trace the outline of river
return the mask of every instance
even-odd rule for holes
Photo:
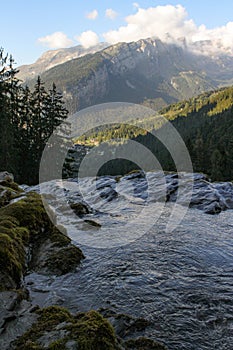
[[[172,201],[164,203],[156,221],[139,235],[129,231],[135,229],[134,225],[127,226],[128,222],[141,215],[143,205],[141,201],[146,201],[149,208],[154,201],[149,196],[145,178],[124,178],[120,180],[107,177],[97,180],[104,186],[94,186],[93,180],[83,180],[82,190],[83,198],[96,210],[85,217],[101,224],[102,228],[92,227],[81,218],[77,218],[77,225],[66,209],[61,221],[67,228],[70,235],[85,254],[86,258],[75,272],[61,277],[28,274],[26,280],[33,302],[45,307],[55,303],[69,308],[73,312],[102,308],[109,308],[114,311],[148,319],[152,323],[143,334],[166,344],[169,350],[231,350],[233,342],[233,214],[231,207],[215,215],[209,215],[199,208],[184,208],[184,216],[174,229],[169,231],[166,227],[175,205]],[[216,184],[212,185],[200,176],[194,184],[194,189],[208,187],[208,193],[212,192],[216,196],[216,189],[228,187],[227,197],[229,202],[231,184]],[[61,183],[46,187],[48,193],[58,193],[61,189]],[[80,189],[71,193],[66,189],[66,198],[80,198]],[[144,212],[145,222],[152,221],[153,210]],[[59,214],[59,208],[65,205],[55,200],[53,207]],[[97,192],[101,190],[103,202],[97,201]],[[105,238],[108,232],[114,243],[111,248],[109,237]],[[171,175],[169,184],[175,180]],[[112,233],[116,233],[117,241]],[[88,240],[81,238],[87,236]]]

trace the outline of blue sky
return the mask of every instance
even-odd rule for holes
[[[84,1],[78,0],[42,0],[38,1],[26,0],[12,0],[1,13],[1,36],[0,44],[7,52],[12,53],[18,64],[32,63],[45,51],[63,46],[70,46],[77,45],[80,41],[86,45],[90,45],[98,41],[127,41],[136,40],[141,36],[152,34],[160,36],[163,40],[163,31],[178,37],[187,34],[192,40],[216,37],[216,33],[226,39],[227,45],[233,44],[233,25],[226,27],[227,22],[233,22],[233,0],[212,1],[208,0],[203,1],[197,0],[164,1],[148,0],[137,1],[123,0],[119,1],[93,0]],[[172,5],[172,7],[160,8],[165,5]],[[202,24],[206,26],[200,28]]]

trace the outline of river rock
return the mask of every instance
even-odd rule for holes
[[[1,302],[0,305],[0,349],[5,350],[14,349],[10,344],[15,341],[17,337],[22,336],[32,325],[37,319],[37,315],[33,312],[35,309],[30,302],[24,299],[26,293],[22,291],[10,291],[8,292],[1,292],[0,295]]]
[[[13,174],[6,171],[2,171],[4,172],[0,172],[0,181],[12,181],[13,183],[14,179],[14,175]]]

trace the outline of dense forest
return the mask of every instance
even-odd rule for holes
[[[190,153],[193,165],[194,171],[199,172],[203,172],[210,176],[212,180],[233,180],[233,87],[227,87],[217,91],[207,92],[189,100],[180,102],[167,107],[161,110],[160,114],[170,120],[173,125],[181,135]],[[145,145],[154,153],[160,162],[164,170],[171,171],[176,171],[174,163],[167,149],[153,136],[144,129],[131,125],[116,125],[108,129],[94,130],[81,137],[77,142],[86,144],[106,142],[110,147],[114,148],[114,152],[117,153],[116,146],[112,144],[111,139],[123,139],[126,143],[128,139],[133,139]],[[101,174],[106,173],[116,174],[123,173],[137,167],[129,163],[127,167],[126,162],[112,161],[101,170]],[[157,118],[149,120],[145,120],[144,125],[151,130],[155,130],[160,127],[157,123]]]
[[[58,125],[67,118],[68,112],[64,107],[61,94],[58,92],[54,83],[47,92],[39,76],[33,90],[23,86],[17,78],[17,71],[14,67],[14,61],[12,57],[6,54],[2,48],[0,51],[0,169],[12,172],[19,183],[36,184],[39,180],[39,168],[41,156],[44,148],[50,136]]]

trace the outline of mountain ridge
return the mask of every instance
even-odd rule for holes
[[[120,43],[104,48],[97,52],[91,53],[75,59],[71,59],[61,64],[52,67],[41,74],[42,80],[47,84],[54,82],[63,94],[71,114],[79,110],[96,104],[108,102],[127,102],[140,103],[148,99],[157,99],[160,107],[197,95],[206,91],[215,89],[225,85],[231,85],[233,81],[232,73],[233,69],[233,59],[232,55],[224,54],[211,56],[194,53],[187,48],[184,41],[178,45],[174,43],[167,44],[158,39],[150,38],[128,43]],[[36,80],[30,79],[27,84],[33,85]]]
[[[26,82],[31,79],[41,74],[45,71],[65,62],[70,61],[70,60],[84,56],[90,53],[94,53],[99,51],[107,47],[109,45],[106,43],[101,43],[96,45],[89,48],[85,48],[81,45],[77,45],[69,48],[66,48],[51,50],[44,52],[34,63],[20,66],[19,68],[19,72],[18,76],[21,81]]]

